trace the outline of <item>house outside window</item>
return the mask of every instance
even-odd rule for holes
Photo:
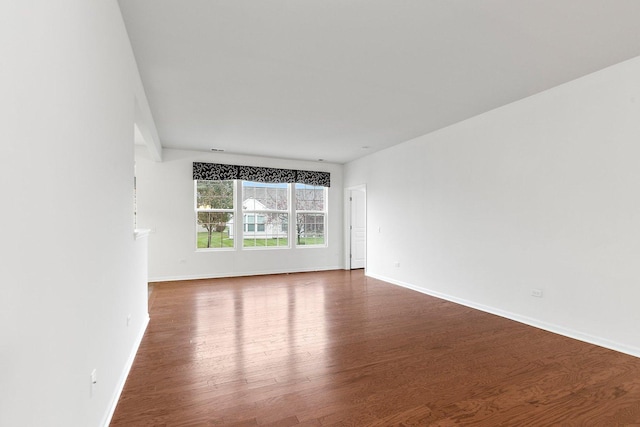
[[[243,234],[243,248],[264,247],[289,247],[289,238],[286,225],[289,219],[289,185],[280,183],[266,183],[242,181],[242,207],[244,227]]]

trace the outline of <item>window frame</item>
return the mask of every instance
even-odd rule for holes
[[[268,209],[260,210],[244,210],[243,205],[243,194],[245,183],[253,183],[254,181],[236,179],[220,181],[233,181],[233,209],[209,208],[199,208],[198,203],[198,181],[208,181],[194,179],[195,250],[199,252],[224,251],[295,249],[302,248],[311,249],[328,247],[329,243],[328,222],[329,205],[328,200],[328,187],[317,185],[316,186],[302,183],[280,183],[287,186],[288,203],[287,210]],[[217,212],[228,213],[232,215],[232,222],[228,230],[229,239],[233,240],[233,245],[229,246],[202,248],[198,246],[198,235],[200,226],[198,220],[199,212]],[[261,231],[245,231],[249,225],[254,224],[254,230],[258,228],[257,216],[265,217],[270,214],[287,214],[287,221],[278,224],[276,228],[279,233],[286,234],[287,244],[271,246],[245,246],[245,233],[261,233]],[[317,244],[298,244],[298,231],[297,222],[298,214],[321,214],[323,218],[323,243]],[[323,190],[323,210],[297,209],[298,203],[296,190],[298,185],[307,187],[311,187]],[[245,216],[254,215],[253,223],[245,221]],[[266,217],[263,222],[266,233],[267,222]],[[250,238],[256,241],[256,237]],[[290,226],[293,222],[295,227]]]
[[[328,247],[328,188],[323,186],[317,186],[301,183],[292,183],[294,201],[293,212],[296,223],[296,229],[295,236],[293,236],[295,248],[324,248]],[[318,214],[323,216],[323,243],[317,244],[299,244],[298,241],[297,223],[298,214]],[[299,185],[308,187],[312,187],[315,189],[321,189],[323,192],[323,209],[321,210],[297,209],[298,201],[296,187]]]
[[[194,180],[194,192],[195,234],[195,247],[196,251],[232,251],[236,250],[237,240],[235,236],[235,222],[237,217],[236,213],[237,199],[237,180],[220,180],[223,181],[228,181],[232,182],[232,198],[233,208],[203,208],[198,206],[198,182],[207,180]],[[233,241],[233,246],[209,247],[198,247],[199,232],[199,213],[226,213],[231,214],[231,219],[234,221],[230,227],[227,220],[226,226],[231,229],[228,231],[229,239]]]
[[[292,205],[290,188],[292,184],[286,183],[264,183],[247,180],[238,180],[239,196],[238,194],[239,210],[241,213],[243,224],[241,239],[242,243],[238,245],[240,250],[289,249],[292,247],[289,233],[287,230],[284,237],[278,235],[282,234],[280,223],[275,227],[276,239],[286,240],[286,244],[278,244],[271,246],[265,245],[263,246],[256,243],[262,240],[266,242],[269,237],[267,230],[270,222],[266,219],[270,215],[276,215],[285,214],[288,222],[291,216],[291,207]],[[287,205],[286,209],[256,209],[255,203],[261,203],[258,198],[253,198],[254,202],[254,209],[245,209],[244,206],[245,187],[251,187],[245,184],[259,184],[255,188],[275,188],[270,185],[282,186],[287,185],[283,187],[287,196]],[[248,230],[247,226],[254,224],[254,230]],[[253,245],[245,245],[247,240],[253,241]],[[245,218],[252,218],[252,222],[245,223]],[[245,233],[252,233],[252,236],[245,236]],[[263,225],[263,231],[260,230],[260,225]],[[263,222],[258,222],[261,216]],[[261,232],[265,236],[260,236]]]

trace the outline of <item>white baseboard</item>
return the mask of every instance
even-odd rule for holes
[[[592,335],[546,322],[536,319],[470,301],[439,292],[427,289],[379,275],[373,274],[366,272],[367,276],[386,282],[455,303],[512,320],[534,327],[574,339],[633,356],[640,357],[640,348],[609,340],[609,339]]]
[[[120,377],[108,411],[105,416],[102,425],[104,427],[108,427],[114,414],[118,402],[123,390],[134,361],[136,355],[140,346],[145,332],[149,323],[150,318],[147,316],[143,323],[141,330],[139,332],[131,352],[128,358],[125,366]]]
[[[203,274],[195,275],[173,276],[161,276],[149,277],[148,282],[157,282],[178,281],[187,280],[210,279],[234,277],[255,276],[263,275],[282,274],[300,273],[320,271],[341,270],[344,268],[342,265],[336,266],[315,267],[308,269],[285,269],[256,271],[245,271],[217,274]]]

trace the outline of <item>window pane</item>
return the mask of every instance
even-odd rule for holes
[[[296,217],[296,241],[297,245],[321,245],[325,243],[325,215],[322,213],[298,213]]]
[[[309,210],[322,211],[324,210],[325,192],[325,187],[319,186],[314,186],[303,184],[296,184],[295,190],[296,196],[296,210]]]
[[[232,180],[224,181],[207,181],[197,180],[197,194],[196,207],[199,209],[233,209],[233,203],[234,183]]]
[[[243,184],[243,209],[251,211],[260,210],[288,210],[289,203],[288,200],[288,184],[277,184],[250,182],[245,181]]]
[[[234,247],[232,230],[233,224],[233,214],[224,212],[197,212],[197,248],[215,248]]]
[[[288,221],[288,214],[284,213],[265,213],[257,216],[258,224],[248,224],[252,226],[245,229],[243,240],[243,247],[284,247],[288,246],[288,237],[286,229],[286,224]],[[283,231],[283,225],[285,225],[285,229]]]

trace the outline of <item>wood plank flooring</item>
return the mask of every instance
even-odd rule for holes
[[[443,426],[464,425],[487,426],[598,426],[640,425],[640,359],[560,336],[372,279],[358,270],[162,283],[155,284],[151,297],[151,320],[112,420],[111,426]]]

